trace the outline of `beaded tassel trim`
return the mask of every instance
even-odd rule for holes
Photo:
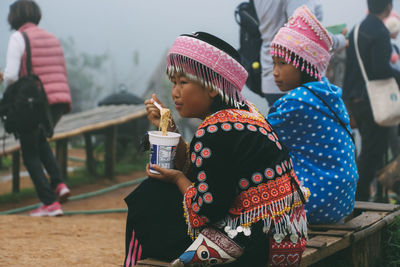
[[[222,223],[225,231],[230,238],[235,238],[237,234],[242,232],[247,236],[251,235],[251,225],[256,223],[261,220],[264,222],[263,230],[267,235],[271,230],[277,243],[281,237],[282,241],[289,234],[292,241],[300,236],[308,238],[307,231],[307,220],[302,201],[298,192],[293,192],[293,193],[279,200],[269,204],[260,205],[255,208],[242,212],[240,215],[236,216],[232,214],[227,216]],[[186,202],[187,194],[196,194],[196,190],[192,185],[186,192],[183,203],[184,209],[184,214],[188,228],[188,235],[193,239],[197,238],[198,234],[200,233],[201,227],[193,228],[189,221],[189,210]],[[311,192],[306,187],[300,187],[306,200],[308,198]],[[209,221],[204,221],[199,224],[207,223]]]
[[[300,57],[293,52],[282,46],[274,44],[275,45],[271,46],[270,54],[277,57],[282,58],[289,64],[291,64],[296,68],[302,71],[306,70],[307,74],[308,74],[312,77],[314,77],[319,80],[323,79],[322,78],[322,74],[320,73],[315,65],[311,64]],[[302,60],[302,64],[300,67],[300,58],[304,60]]]
[[[166,72],[170,80],[175,73],[179,75],[182,75],[194,82],[200,83],[202,86],[211,88],[219,93],[225,103],[233,105],[238,108],[243,105],[244,99],[237,87],[228,80],[222,76],[211,69],[196,61],[185,56],[177,54],[169,54],[167,58],[167,67]]]
[[[261,205],[241,213],[240,215],[235,217],[229,215],[225,220],[225,230],[230,237],[234,238],[238,233],[242,232],[246,235],[250,235],[251,231],[250,229],[251,225],[263,219],[264,225],[263,230],[265,234],[271,231],[276,235],[283,238],[288,235],[304,236],[307,237],[307,221],[304,209],[304,206],[298,192],[293,192],[293,193],[273,203]],[[305,198],[308,199],[310,193],[308,189],[303,186],[301,189]]]

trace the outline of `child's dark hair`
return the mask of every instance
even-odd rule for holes
[[[228,109],[236,109],[238,108],[234,106],[233,103],[228,102],[228,103],[224,101],[223,100],[218,94],[215,98],[214,96],[210,109],[212,113],[214,113],[221,110]]]
[[[311,72],[307,73],[307,67],[306,67],[302,70],[301,71],[301,66],[305,66],[309,65],[307,61],[305,61],[300,57],[298,57],[296,58],[295,54],[292,54],[291,58],[291,62],[296,59],[297,60],[300,67],[299,68],[299,69],[301,73],[301,84],[305,84],[306,83],[319,81],[317,77],[316,79],[315,76],[310,74],[310,73]],[[314,71],[316,70],[312,69],[314,73],[316,72]],[[289,64],[291,64],[290,62]]]
[[[35,1],[31,0],[18,0],[9,6],[10,8],[8,18],[8,22],[12,29],[17,30],[26,23],[30,22],[38,25],[41,19],[41,12],[40,8]]]
[[[369,11],[371,14],[378,15],[385,11],[388,5],[393,3],[393,0],[368,0],[367,2]]]
[[[301,83],[304,84],[306,83],[319,81],[318,79],[313,76],[311,76],[308,74],[307,74],[306,70],[302,70],[304,71],[301,71]]]

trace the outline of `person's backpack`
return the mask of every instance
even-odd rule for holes
[[[241,58],[241,62],[249,74],[246,84],[249,89],[258,95],[263,96],[261,88],[261,74],[262,70],[260,60],[260,52],[262,44],[261,35],[258,26],[259,26],[259,22],[254,5],[253,0],[248,1],[250,2],[244,2],[238,5],[235,11],[235,19],[240,27],[240,47],[238,50]]]
[[[3,95],[3,97],[0,101],[0,117],[7,133],[12,133],[17,137],[22,133],[30,132],[38,127],[41,127],[47,137],[51,137],[53,134],[53,121],[51,116],[50,107],[48,103],[47,96],[44,90],[43,85],[39,77],[32,73],[31,55],[29,39],[24,31],[23,34],[25,40],[27,57],[26,55],[27,75],[20,78],[15,82],[9,85]]]

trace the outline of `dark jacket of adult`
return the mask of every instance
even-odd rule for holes
[[[393,69],[390,65],[390,61],[392,50],[389,32],[381,20],[373,15],[369,14],[362,22],[359,29],[358,42],[359,51],[369,80],[373,80],[384,79],[394,77],[399,83],[400,79],[400,72]],[[343,88],[343,98],[345,102],[348,102],[356,100],[366,100],[368,97],[365,82],[363,77],[361,71],[356,54],[354,42],[354,29],[350,32],[349,45],[347,49],[346,71]]]

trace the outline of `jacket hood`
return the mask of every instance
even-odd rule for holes
[[[302,86],[308,88],[306,90],[314,92],[318,96],[313,98],[303,100],[308,104],[316,107],[321,105],[323,107],[317,108],[320,112],[329,117],[336,120],[335,116],[326,105],[327,104],[336,114],[340,119],[345,124],[349,123],[349,117],[346,108],[342,99],[342,89],[339,87],[330,83],[328,79],[324,77],[321,81],[307,83]],[[322,99],[323,101],[319,100]]]

